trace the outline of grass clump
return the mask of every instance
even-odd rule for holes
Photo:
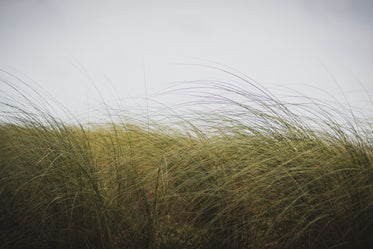
[[[37,107],[30,111],[3,100],[3,117],[0,126],[0,223],[1,228],[0,243],[7,248],[238,248],[373,248],[373,164],[372,127],[368,120],[361,121],[339,112],[325,111],[323,104],[293,106],[284,103],[262,90],[260,95],[232,86],[214,84],[223,94],[213,96],[206,92],[203,101],[214,100],[221,111],[194,117],[194,121],[183,121],[179,129],[148,123],[122,121],[92,125],[68,125]]]

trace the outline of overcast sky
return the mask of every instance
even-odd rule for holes
[[[106,99],[141,97],[159,98],[157,94],[171,86],[171,82],[204,79],[218,79],[225,77],[213,70],[181,64],[196,64],[213,65],[221,63],[241,71],[270,89],[282,86],[301,91],[313,97],[327,98],[333,96],[342,101],[341,88],[351,104],[360,108],[372,108],[367,95],[373,96],[373,0],[314,0],[250,1],[228,0],[224,1],[182,0],[133,1],[125,0],[0,0],[0,69],[13,73],[37,87],[41,86],[73,112],[83,112],[88,110],[90,105],[100,101],[95,89],[94,83]],[[161,101],[177,101],[170,96]]]

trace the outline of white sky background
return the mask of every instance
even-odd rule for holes
[[[216,71],[194,66],[179,65],[185,63],[216,65],[210,61],[224,64],[239,70],[275,92],[278,86],[299,90],[308,95],[325,99],[337,98],[340,102],[344,100],[339,88],[343,89],[349,103],[359,109],[373,109],[368,96],[373,97],[373,0],[319,0],[247,1],[229,0],[224,1],[182,0],[155,1],[103,0],[0,0],[0,69],[13,73],[37,88],[40,86],[74,113],[78,114],[86,112],[101,101],[92,82],[93,81],[107,102],[119,98],[126,104],[130,98],[143,98],[147,94],[150,99],[157,99],[171,105],[177,102],[177,97],[156,94],[167,89],[174,81],[217,79],[230,81],[227,77]],[[138,100],[139,105],[145,105],[145,100]],[[146,79],[147,92],[144,86],[144,74]]]

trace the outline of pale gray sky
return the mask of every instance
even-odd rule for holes
[[[144,97],[144,71],[146,77],[147,93],[150,98],[159,98],[156,93],[167,88],[175,81],[213,79],[226,79],[222,75],[212,70],[182,65],[177,63],[190,63],[214,65],[211,61],[228,65],[242,72],[271,89],[277,85],[299,90],[313,97],[329,98],[329,94],[343,101],[336,82],[343,90],[350,104],[362,108],[372,108],[367,95],[373,96],[373,0],[315,0],[251,1],[229,0],[223,1],[183,0],[137,1],[121,0],[0,0],[0,69],[8,71],[35,85],[40,85],[69,109],[77,113],[87,111],[90,105],[100,102],[92,80],[107,100],[118,97],[125,100],[131,97]],[[168,96],[160,100],[170,103],[177,100]]]

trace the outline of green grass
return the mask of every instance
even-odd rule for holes
[[[233,248],[373,248],[373,154],[372,125],[368,119],[361,121],[347,113],[341,113],[314,101],[312,105],[305,104],[294,106],[283,103],[265,92],[260,95],[253,94],[240,88],[220,84],[211,86],[225,93],[216,96],[204,95],[203,101],[224,106],[224,112],[196,115],[187,120],[179,119],[179,126],[165,126],[147,121],[143,122],[114,121],[98,125],[68,124],[49,114],[39,106],[20,105],[12,104],[4,96],[2,118],[0,126],[0,243],[5,248]],[[297,113],[292,108],[303,109]]]

